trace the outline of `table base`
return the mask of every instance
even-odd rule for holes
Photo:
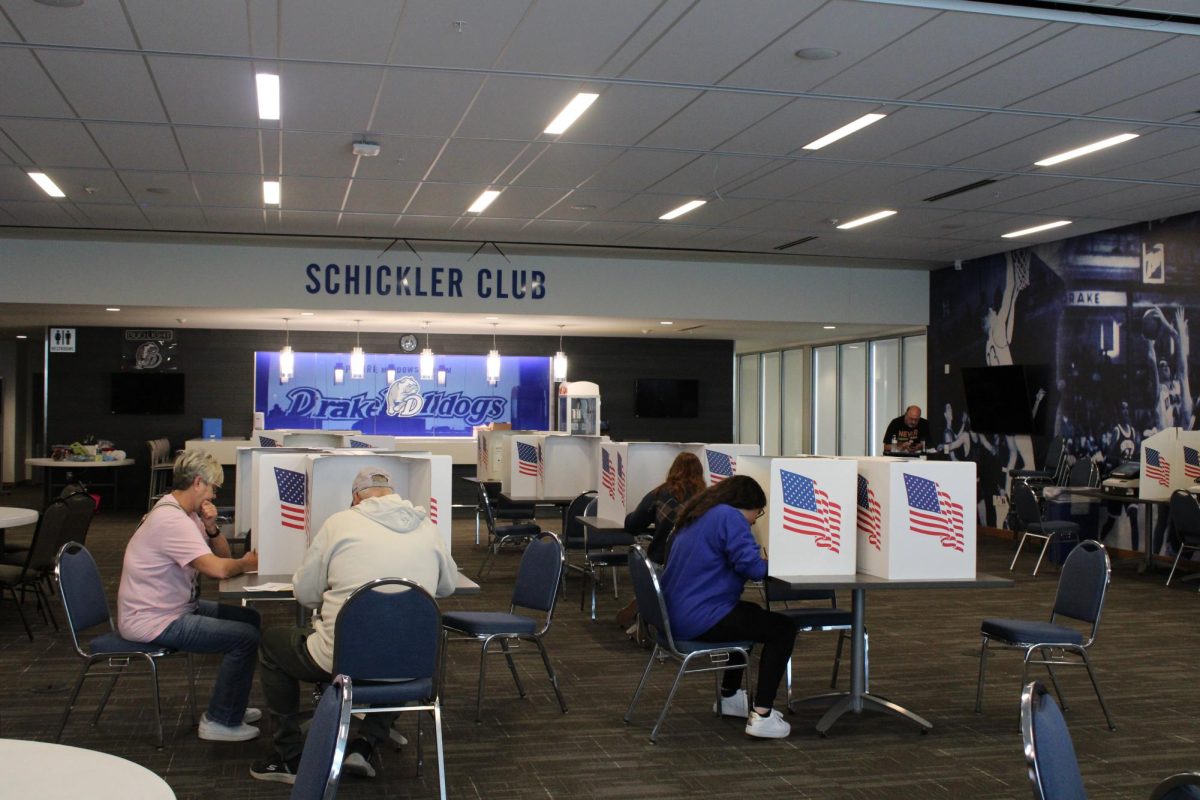
[[[821,704],[833,701],[832,705],[821,718],[816,725],[817,732],[824,737],[838,719],[847,713],[860,714],[864,711],[875,711],[910,720],[920,726],[923,735],[933,728],[932,724],[917,714],[883,697],[868,693],[861,694],[856,698],[851,692],[831,692],[798,699],[789,704],[789,711],[798,706]]]

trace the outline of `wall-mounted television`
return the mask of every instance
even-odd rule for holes
[[[635,385],[635,415],[640,418],[693,418],[698,416],[699,408],[699,381],[692,379],[637,379]]]
[[[983,433],[1010,434],[1035,434],[1032,412],[1033,402],[1038,387],[1031,385],[1031,381],[1036,381],[1038,370],[1019,365],[983,367],[963,367],[962,372],[965,398],[972,430]]]
[[[154,414],[167,415],[184,413],[185,397],[185,374],[177,372],[130,372],[111,373],[111,414]]]

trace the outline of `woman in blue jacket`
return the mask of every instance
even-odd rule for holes
[[[743,669],[726,669],[722,682],[721,714],[746,718],[746,735],[765,738],[786,738],[791,727],[772,706],[795,641],[796,629],[789,617],[768,611],[754,603],[740,600],[746,580],[764,580],[768,569],[750,527],[764,512],[767,498],[758,483],[748,476],[733,476],[702,492],[684,506],[677,519],[661,584],[673,633],[676,639],[715,642],[750,640],[763,644],[753,708],[749,708],[746,693],[741,687]],[[736,655],[730,663],[742,663]]]

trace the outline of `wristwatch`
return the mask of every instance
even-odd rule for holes
[[[205,528],[205,533],[208,539],[213,539],[218,538],[221,534],[220,526],[217,524],[215,533],[209,533],[206,525]]]

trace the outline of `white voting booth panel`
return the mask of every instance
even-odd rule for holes
[[[502,481],[508,466],[507,460],[510,449],[508,439],[514,435],[527,435],[539,433],[537,431],[503,429],[499,430],[478,430],[476,434],[477,440],[477,471],[476,476],[479,480]]]
[[[355,434],[345,438],[343,446],[354,449],[362,449],[397,450],[397,437],[381,435]]]
[[[633,510],[647,493],[662,483],[674,459],[682,451],[679,443],[636,442],[628,443],[602,442],[600,446],[599,481],[597,500],[597,514],[601,517],[622,521],[626,514]]]
[[[739,454],[736,474],[748,476],[757,481],[767,495],[767,514],[754,524],[755,537],[766,550],[771,575],[852,575],[857,571],[854,493],[857,475],[855,463],[849,460],[814,458],[777,458]]]
[[[250,445],[258,447],[283,447],[283,437],[291,431],[279,430],[256,429],[252,431]]]
[[[859,571],[887,579],[974,579],[976,572],[976,465],[972,462],[939,462],[882,457],[838,460],[857,462],[857,481],[855,497]]]
[[[544,464],[542,443],[545,437],[541,434],[514,434],[503,441],[507,452],[505,459],[505,470],[501,478],[502,492],[511,497],[543,497]]]
[[[301,561],[309,540],[308,529],[309,513],[307,464],[312,451],[303,450],[281,451],[265,448],[251,452],[251,466],[253,478],[252,499],[252,546],[258,550],[260,574],[290,574]]]
[[[758,456],[761,448],[756,444],[705,444],[703,452],[697,454],[700,458],[704,469],[706,485],[711,486],[726,478],[738,473],[738,461],[740,456]]]
[[[263,473],[260,460],[263,455],[277,455],[289,453],[300,454],[315,452],[312,448],[284,448],[274,445],[238,448],[237,453],[237,481],[236,486],[234,528],[236,534],[241,535],[249,533],[255,528],[259,512],[259,504],[262,494],[259,481]]]
[[[601,436],[569,435],[565,436],[546,436],[542,441],[543,474],[542,497],[566,497],[597,489],[599,485],[599,471]]]
[[[1193,488],[1200,477],[1200,432],[1186,431],[1176,426],[1147,437],[1142,443],[1140,458],[1139,497],[1146,500],[1168,500],[1174,490]]]

